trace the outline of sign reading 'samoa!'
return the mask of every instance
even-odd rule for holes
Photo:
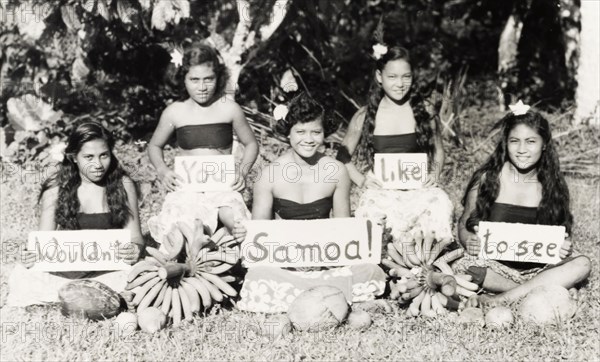
[[[383,230],[382,226],[369,219],[355,218],[336,218],[332,219],[308,220],[251,220],[244,222],[248,233],[242,245],[243,264],[248,268],[256,266],[294,267],[325,266],[340,266],[367,263],[379,264],[381,255],[382,234]]]

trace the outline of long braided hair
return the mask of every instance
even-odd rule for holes
[[[365,117],[361,133],[361,136],[356,155],[358,159],[366,161],[368,170],[372,167],[374,154],[373,141],[373,134],[375,126],[375,118],[380,103],[384,95],[384,90],[373,75],[373,80],[370,88],[367,106],[364,109]],[[424,97],[415,89],[414,80],[409,95],[409,103],[412,108],[416,123],[416,129],[417,143],[420,149],[427,153],[430,162],[433,162],[433,157],[435,150],[434,136],[436,131],[431,124],[434,117],[426,111]],[[386,53],[376,60],[376,70],[382,71],[388,62],[396,60],[403,60],[410,64],[410,58],[408,50],[402,47],[394,46],[388,49]]]
[[[511,112],[496,123],[493,129],[501,129],[502,137],[495,150],[486,162],[475,172],[470,181],[461,202],[465,205],[470,190],[478,188],[478,195],[475,208],[467,220],[466,225],[471,232],[480,220],[489,220],[491,208],[498,196],[500,188],[500,174],[504,164],[509,161],[507,148],[509,134],[517,126],[521,124],[528,126],[537,132],[543,140],[544,147],[541,157],[536,166],[537,170],[537,178],[542,187],[542,198],[537,208],[537,223],[548,225],[564,225],[568,233],[572,231],[573,217],[569,209],[570,197],[566,182],[560,171],[559,159],[552,138],[550,127],[548,121],[538,113],[530,111],[522,115],[515,115]]]
[[[120,165],[113,152],[114,140],[113,135],[97,122],[86,122],[77,126],[70,134],[65,151],[65,156],[56,173],[42,184],[40,199],[46,190],[58,186],[58,199],[54,217],[57,227],[64,230],[76,230],[80,228],[77,217],[80,207],[80,202],[77,195],[77,191],[82,182],[79,169],[75,161],[76,156],[86,142],[100,139],[105,141],[110,151],[110,165],[101,182],[106,188],[105,193],[110,214],[111,225],[117,228],[124,228],[130,217],[131,213],[128,203],[127,194],[123,185],[124,179],[127,175]]]

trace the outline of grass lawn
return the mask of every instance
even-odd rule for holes
[[[397,309],[391,314],[372,313],[374,324],[366,331],[355,331],[344,325],[333,331],[314,333],[293,332],[275,340],[257,333],[265,324],[265,315],[238,312],[232,305],[213,308],[208,314],[176,328],[170,327],[151,335],[139,331],[126,338],[120,338],[111,320],[94,323],[63,317],[57,306],[36,306],[23,309],[0,307],[1,331],[1,360],[111,360],[134,359],[158,361],[179,360],[464,360],[598,360],[600,356],[600,314],[599,259],[600,184],[598,174],[598,132],[583,128],[556,138],[561,157],[571,164],[582,152],[595,149],[593,162],[594,176],[582,177],[568,176],[575,223],[573,239],[577,249],[592,259],[592,274],[578,294],[578,310],[574,318],[557,326],[540,327],[527,325],[518,320],[511,329],[497,330],[471,325],[458,325],[455,313],[434,319],[406,317],[404,309]],[[35,229],[37,224],[36,203],[40,185],[40,173],[13,170],[12,166],[5,164],[2,170],[1,195],[1,283],[0,306],[4,305],[7,293],[6,281],[16,260],[12,247],[24,241],[28,232]],[[475,153],[471,152],[487,138],[491,124],[499,115],[484,108],[470,106],[463,119],[463,134],[467,137],[464,149],[446,143],[447,161],[442,183],[457,207],[457,216],[462,211],[459,203],[463,190],[474,168],[482,162],[491,151],[492,142],[484,143]],[[126,144],[118,146],[118,156],[132,172],[133,177],[141,186],[142,197],[140,202],[143,232],[147,233],[146,219],[160,210],[164,194],[159,187],[141,146]],[[262,152],[257,168],[273,157],[275,144],[263,138]],[[548,117],[553,119],[555,136],[569,128],[559,125],[560,117]]]

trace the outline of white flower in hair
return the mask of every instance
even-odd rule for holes
[[[509,105],[509,107],[513,114],[517,116],[526,114],[529,109],[531,108],[530,106],[525,104],[520,100],[515,104],[513,105]]]
[[[273,111],[273,115],[276,121],[277,120],[283,120],[286,116],[289,110],[287,106],[282,104],[278,104]]]
[[[378,43],[372,47],[373,49],[373,56],[378,60],[384,55],[387,53],[388,49],[388,47],[382,44]]]
[[[179,50],[175,49],[172,49],[174,50],[170,53],[171,57],[171,63],[172,63],[177,67],[181,66],[183,63],[183,55]]]

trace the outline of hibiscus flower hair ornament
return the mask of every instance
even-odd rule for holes
[[[170,54],[171,56],[171,64],[172,62],[175,66],[176,67],[180,67],[183,63],[183,55],[178,49],[174,48],[171,52]]]
[[[515,116],[523,115],[527,113],[527,111],[531,108],[530,106],[525,104],[520,100],[515,104],[513,105],[509,105],[509,107],[512,112]]]
[[[373,48],[373,55],[376,60],[379,60],[384,55],[388,52],[388,47],[385,45],[380,43],[376,43],[372,48]]]
[[[285,119],[286,116],[289,110],[287,106],[282,104],[280,104],[276,106],[273,111],[273,115],[275,119],[277,121]]]

